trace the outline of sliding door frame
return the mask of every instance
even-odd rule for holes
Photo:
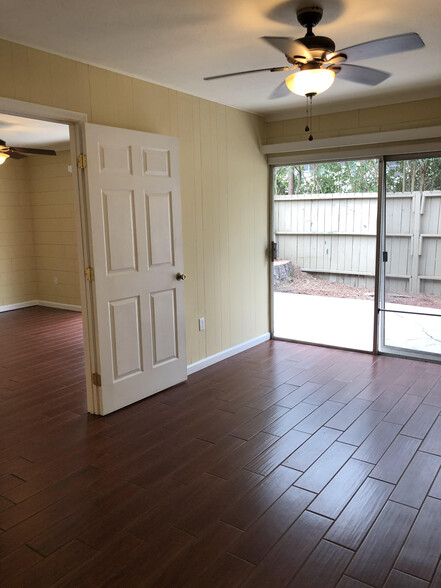
[[[378,305],[377,294],[378,290],[375,286],[373,329],[372,331],[373,351],[366,350],[334,345],[323,343],[291,339],[275,336],[274,331],[274,288],[272,252],[271,242],[275,236],[274,227],[274,168],[279,167],[293,165],[304,165],[322,163],[356,161],[375,159],[380,163],[383,157],[376,155],[369,156],[349,157],[346,153],[344,157],[339,157],[336,153],[334,157],[330,157],[314,158],[310,161],[305,159],[299,160],[296,158],[289,163],[274,163],[270,162],[270,229],[269,233],[271,237],[268,248],[269,253],[270,279],[270,292],[271,308],[270,331],[272,339],[324,347],[371,354],[376,354],[376,344],[378,333],[377,322],[377,313]],[[378,273],[378,255],[379,245],[378,234],[379,194],[378,190],[377,203],[377,225],[375,263],[375,285]]]
[[[387,204],[386,195],[386,166],[388,162],[407,161],[416,159],[437,158],[441,157],[441,151],[436,151],[397,155],[387,155],[382,158],[382,177],[380,177],[381,189],[381,201],[380,236],[380,246],[378,253],[377,260],[379,264],[379,298],[377,307],[379,334],[377,353],[383,355],[409,358],[441,363],[441,354],[414,350],[403,347],[398,347],[386,345],[385,340],[385,320],[387,312],[399,312],[385,309],[386,288],[386,263],[383,259],[383,251],[386,251],[386,208]],[[430,313],[415,313],[424,316],[431,314]],[[402,314],[406,314],[404,310]],[[410,312],[408,314],[415,314]]]
[[[382,259],[385,250],[386,210],[386,163],[390,161],[398,161],[406,159],[421,159],[427,157],[441,157],[441,139],[429,142],[407,145],[391,145],[360,147],[355,147],[350,152],[341,150],[332,152],[295,154],[267,158],[270,169],[270,224],[268,249],[270,260],[270,318],[271,338],[281,340],[288,340],[274,336],[274,294],[273,263],[271,257],[271,244],[274,234],[274,168],[282,166],[374,159],[379,161],[378,195],[377,204],[377,220],[375,276],[374,313],[373,338],[373,351],[359,351],[363,353],[410,358],[441,363],[441,355],[409,350],[405,348],[397,348],[387,347],[384,343],[385,312],[381,310],[385,308],[385,264]],[[331,345],[289,339],[288,341],[326,347]],[[351,348],[332,346],[333,348],[354,351],[358,351]]]

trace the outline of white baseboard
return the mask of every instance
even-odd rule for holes
[[[190,375],[225,359],[258,345],[270,339],[270,333],[265,333],[265,334],[257,337],[208,357],[187,366],[187,375]]]
[[[40,301],[37,301],[38,306],[40,306],[60,309],[73,311],[77,312],[81,312],[82,311],[82,307],[78,305],[75,305],[59,303],[47,301],[43,301],[39,300]]]
[[[33,306],[39,306],[55,308],[73,311],[79,312],[83,311],[82,310],[81,306],[66,304],[52,302],[46,301],[34,300],[23,302],[13,304],[0,306],[0,313]]]
[[[0,306],[0,312],[6,312],[22,308],[24,308],[38,305],[39,301],[37,300],[31,300],[33,301],[29,301]]]

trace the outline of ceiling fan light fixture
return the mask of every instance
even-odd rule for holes
[[[1,165],[9,158],[9,154],[5,153],[0,153],[0,165]]]
[[[289,90],[294,93],[301,96],[306,96],[319,94],[330,88],[335,79],[335,73],[329,69],[323,68],[317,63],[309,63],[300,67],[300,71],[291,75],[286,78],[285,82]]]

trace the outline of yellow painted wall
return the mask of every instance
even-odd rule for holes
[[[441,98],[430,99],[348,111],[321,115],[313,117],[312,125],[313,133],[315,139],[357,134],[361,134],[441,125]],[[305,117],[270,122],[266,123],[267,142],[273,144],[306,140],[305,125]]]
[[[31,156],[26,159],[27,173],[33,220],[33,236],[38,285],[38,300],[73,305],[80,305],[79,271],[75,211],[75,195],[72,175],[67,166],[71,164],[70,151],[58,151],[56,157],[42,156]],[[58,283],[54,284],[54,278]]]
[[[86,113],[90,122],[179,137],[180,151],[185,273],[189,276],[185,283],[188,364],[268,332],[269,326],[267,240],[268,226],[267,165],[259,150],[265,131],[265,125],[261,118],[169,89],[5,41],[0,41],[0,94],[5,97]],[[206,317],[206,331],[198,332],[197,317]]]
[[[0,168],[0,306],[4,306],[37,299],[38,290],[36,264],[33,240],[33,224],[31,203],[27,177],[26,159],[8,160]]]

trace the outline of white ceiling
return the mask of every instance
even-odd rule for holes
[[[7,146],[19,147],[42,148],[60,150],[69,149],[69,129],[68,125],[49,122],[8,115],[0,113],[0,139],[6,142]]]
[[[427,48],[398,55],[363,61],[359,64],[392,72],[393,76],[375,88],[336,79],[334,87],[314,100],[316,113],[437,96],[441,96],[441,0],[291,0],[287,1],[267,0],[78,0],[0,0],[0,37],[120,72],[211,100],[263,115],[270,119],[299,116],[304,114],[304,99],[294,95],[278,100],[269,100],[268,96],[287,74],[268,72],[207,82],[202,77],[236,71],[285,65],[285,56],[261,40],[261,35],[303,37],[305,30],[297,23],[295,12],[298,7],[318,5],[325,9],[323,18],[315,33],[333,38],[338,49],[369,40],[409,32],[419,32]]]

